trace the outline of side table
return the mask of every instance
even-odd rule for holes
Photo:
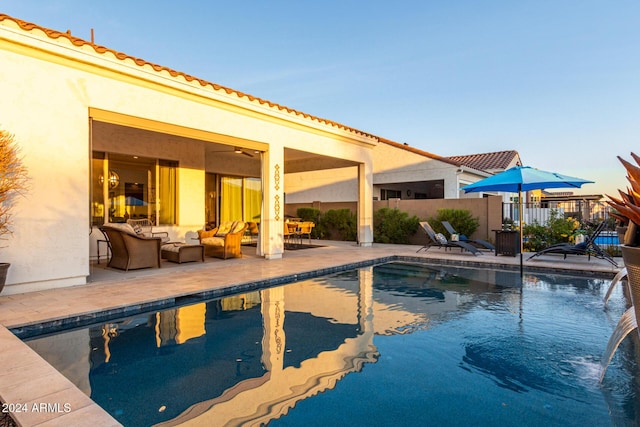
[[[515,256],[520,253],[520,234],[518,231],[506,230],[493,230],[495,233],[495,255],[502,255]]]

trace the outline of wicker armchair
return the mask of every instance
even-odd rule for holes
[[[107,266],[127,271],[131,269],[136,269],[153,267],[160,268],[161,262],[161,253],[162,237],[142,237],[136,234],[133,229],[129,230],[126,227],[132,228],[126,224],[112,224],[99,227],[106,237],[107,236],[109,246],[111,250],[111,257]]]
[[[202,230],[198,230],[199,242],[204,246],[205,256],[210,256],[225,259],[235,257],[242,257],[241,246],[242,239],[244,232],[248,227],[246,223],[242,221],[229,221],[221,224],[220,226],[208,231]]]

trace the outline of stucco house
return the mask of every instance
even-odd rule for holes
[[[441,156],[384,138],[379,138],[380,143],[373,148],[373,194],[374,200],[400,199],[404,200],[421,199],[456,199],[461,197],[461,187],[490,176],[491,173],[449,158]],[[304,171],[292,174],[287,181],[285,189],[287,203],[308,203],[320,200],[327,202],[349,202],[357,200],[357,183],[353,178],[353,170],[349,167],[334,169],[330,175],[319,171]]]
[[[0,14],[0,128],[15,135],[30,175],[30,192],[16,205],[13,236],[0,252],[2,262],[11,262],[5,294],[85,284],[97,252],[97,240],[103,239],[96,226],[104,223],[139,217],[153,218],[158,230],[168,231],[172,240],[181,240],[210,220],[259,220],[261,226],[257,254],[271,260],[283,257],[284,193],[291,175],[314,170],[332,176],[336,170],[357,184],[354,190],[358,206],[358,243],[366,247],[372,243],[373,149],[379,142],[376,136],[212,83],[76,37]]]

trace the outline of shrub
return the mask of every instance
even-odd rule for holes
[[[579,221],[571,217],[566,218],[556,209],[551,209],[550,216],[545,225],[541,225],[538,221],[523,226],[523,234],[525,239],[524,248],[529,251],[538,251],[552,245],[560,243],[574,243],[576,234],[581,234],[584,227]]]
[[[415,216],[409,217],[407,213],[397,209],[383,208],[375,212],[374,217],[374,242],[381,243],[385,243],[404,244],[409,243],[409,237],[417,232],[419,225],[419,219]]]
[[[549,246],[548,241],[548,234],[545,226],[540,225],[537,220],[534,220],[532,224],[527,224],[523,226],[523,234],[525,239],[523,245],[524,251],[529,251],[536,252]]]
[[[472,216],[470,210],[452,209],[439,209],[435,217],[429,218],[429,223],[436,232],[442,233],[446,236],[450,237],[442,225],[442,221],[448,221],[456,231],[458,233],[470,237],[479,228],[479,219]]]
[[[332,231],[337,232],[341,240],[350,241],[355,241],[357,237],[357,217],[348,209],[339,209],[337,210],[329,210],[322,215],[320,222],[320,227],[325,230],[327,230],[327,235],[332,236]]]
[[[5,239],[7,235],[11,235],[12,213],[17,197],[25,194],[28,189],[28,180],[27,169],[23,164],[20,155],[20,150],[15,140],[13,135],[6,131],[0,129],[0,239]]]

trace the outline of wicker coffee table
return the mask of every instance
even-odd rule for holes
[[[204,262],[204,245],[175,242],[173,243],[167,243],[161,246],[161,257],[175,263],[180,263],[198,261]]]

